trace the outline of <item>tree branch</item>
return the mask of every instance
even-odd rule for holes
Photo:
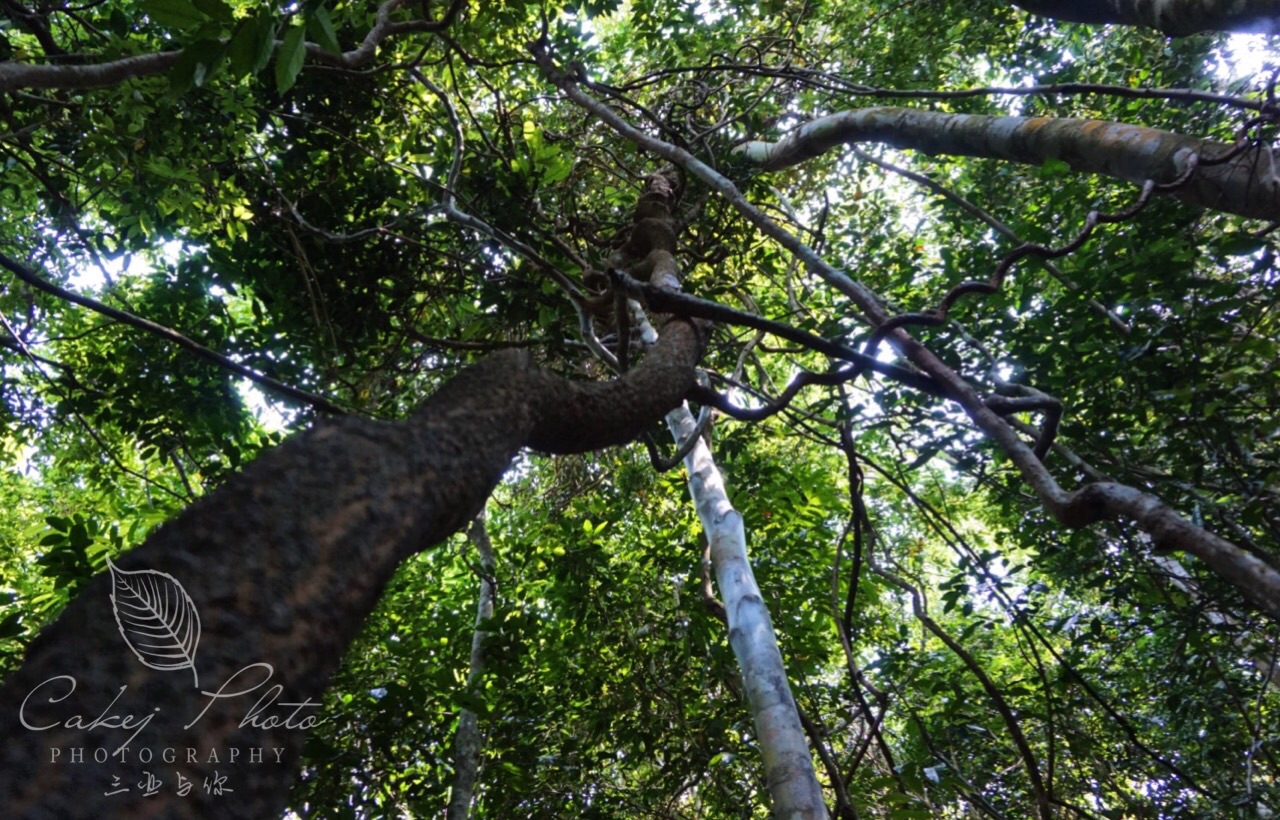
[[[924,375],[875,358],[838,343],[779,322],[686,294],[656,287],[637,280],[616,268],[607,272],[615,284],[634,297],[644,300],[653,311],[702,318],[722,323],[752,327],[800,344],[836,359],[847,361],[857,365],[857,369],[874,371],[930,395],[945,398],[945,394],[936,382]]]
[[[928,153],[1000,159],[1039,165],[1050,159],[1062,161],[1076,171],[1101,174],[1141,184],[1149,180],[1167,184],[1186,175],[1195,157],[1202,160],[1190,178],[1171,189],[1170,194],[1196,206],[1274,222],[1280,214],[1280,166],[1265,144],[1240,152],[1233,145],[1136,125],[1085,119],[956,114],[887,106],[844,111],[806,122],[776,142],[754,141],[742,144],[733,150],[766,170],[780,170],[823,154],[837,146],[862,142],[874,142]]]
[[[82,306],[127,325],[140,329],[173,343],[235,374],[246,378],[270,391],[307,404],[318,410],[335,415],[345,415],[348,411],[325,398],[286,384],[262,374],[167,327],[68,290],[50,282],[22,263],[0,252],[0,265],[16,275],[20,279],[38,289],[65,301]]]

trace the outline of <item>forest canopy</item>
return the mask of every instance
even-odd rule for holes
[[[162,816],[505,817],[1269,817],[1280,810],[1280,164],[1277,142],[1280,13],[1273,2],[704,1],[261,3],[254,0],[0,1],[0,458],[0,666],[7,676],[3,792],[21,816],[105,816],[154,797]],[[89,655],[75,699],[98,709],[127,682],[122,711],[191,695],[191,672],[163,670],[130,642],[117,600],[149,566],[176,578],[204,620],[185,656],[203,688],[266,656],[324,719],[283,741],[291,767],[222,766],[227,794],[200,787],[209,760],[179,771],[197,784],[192,794],[103,796],[144,766],[75,770],[48,761],[51,740],[14,721],[30,683],[65,673],[55,663]]]

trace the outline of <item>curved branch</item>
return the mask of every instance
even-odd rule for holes
[[[646,435],[643,439],[649,454],[651,465],[657,473],[667,472],[683,463],[684,459],[692,452],[698,441],[705,433],[711,423],[712,415],[710,406],[704,406],[699,413],[693,431],[679,445],[677,450],[669,457],[662,457],[652,436]]]
[[[688,394],[688,398],[719,410],[732,418],[742,421],[761,421],[789,408],[791,402],[802,388],[812,385],[837,386],[857,378],[862,374],[861,368],[850,366],[832,372],[820,373],[804,370],[799,371],[778,396],[759,408],[741,408],[731,403],[729,399],[710,388],[699,384],[692,387]]]
[[[954,203],[963,210],[984,222],[1000,234],[1020,245],[1025,244],[1023,239],[1009,226],[989,212],[949,188],[926,175],[909,170],[867,153],[855,146],[851,152],[861,160],[914,181]],[[1109,325],[1123,336],[1129,336],[1133,331],[1126,322],[1094,298],[1085,296],[1087,305],[1106,319]],[[1037,256],[1040,263],[1056,281],[1075,294],[1083,295],[1082,287],[1068,277],[1053,261],[1042,256]]]
[[[0,92],[8,92],[20,89],[37,90],[53,89],[80,90],[114,85],[133,79],[163,74],[173,68],[181,54],[180,50],[134,56],[99,64],[77,65],[42,65],[0,61]]]
[[[1040,165],[1051,159],[1064,162],[1076,171],[1102,174],[1141,184],[1151,179],[1164,184],[1184,176],[1194,156],[1205,160],[1186,183],[1171,191],[1172,195],[1197,206],[1274,222],[1280,214],[1280,164],[1266,145],[1239,152],[1226,162],[1213,161],[1237,150],[1233,145],[1141,126],[1087,119],[954,114],[895,107],[873,107],[837,113],[805,123],[775,142],[751,141],[737,147],[733,152],[772,172],[823,154],[836,146],[861,142],[874,142],[928,153],[980,157]]]
[[[943,324],[948,318],[951,307],[963,296],[974,293],[988,295],[997,293],[1015,263],[1028,256],[1035,256],[1043,260],[1056,259],[1078,250],[1092,234],[1098,224],[1116,224],[1132,218],[1146,207],[1157,190],[1173,190],[1190,179],[1200,163],[1194,154],[1187,169],[1177,180],[1162,187],[1150,180],[1145,181],[1139,197],[1132,206],[1117,214],[1104,214],[1097,210],[1089,211],[1083,226],[1073,239],[1060,246],[1052,247],[1025,241],[1002,257],[987,281],[968,280],[956,285],[945,294],[936,307],[925,311],[900,314],[882,323],[869,337],[864,347],[864,353],[871,355],[882,340],[896,328],[917,325],[935,326]]]

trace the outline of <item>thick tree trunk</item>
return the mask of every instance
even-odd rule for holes
[[[5,817],[44,818],[267,818],[278,815],[288,796],[306,728],[325,717],[314,704],[397,566],[410,555],[443,540],[472,520],[518,450],[526,446],[552,453],[582,452],[628,442],[684,399],[705,342],[703,329],[679,319],[668,322],[660,340],[637,367],[613,382],[569,382],[534,367],[527,352],[509,350],[466,370],[435,393],[411,419],[398,424],[350,418],[322,424],[265,455],[116,562],[119,572],[97,576],[30,648],[24,666],[4,685],[0,793]],[[127,645],[115,618],[145,629],[173,624],[175,611],[200,617],[194,640],[182,645],[159,633],[141,637],[135,627]],[[669,187],[651,185],[641,206],[674,195]],[[639,218],[631,249],[645,256],[646,248]],[[662,252],[669,252],[675,234],[658,232]],[[195,656],[190,665],[157,654]],[[137,606],[154,604],[150,619]]]
[[[1187,170],[1194,154],[1199,163],[1189,179],[1171,194],[1197,206],[1265,220],[1280,220],[1280,164],[1269,149],[1254,147],[1216,166],[1207,162],[1229,155],[1232,145],[1139,126],[1092,120],[986,116],[942,113],[895,107],[874,107],[837,113],[805,123],[776,142],[753,141],[741,145],[734,151],[769,171],[793,166],[843,144],[873,142],[935,154],[959,155],[1008,160],[1039,165],[1050,159],[1062,161],[1076,171],[1098,173],[1140,183],[1149,179],[1161,184],[1177,181]]]
[[[1206,31],[1222,31],[1272,33],[1280,32],[1280,4],[1273,0],[1014,0],[1014,4],[1034,14],[1066,21],[1094,24],[1121,24],[1153,28],[1171,36],[1183,36]]]

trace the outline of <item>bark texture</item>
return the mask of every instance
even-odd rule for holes
[[[678,450],[688,450],[683,460],[689,475],[689,489],[708,542],[724,604],[729,640],[742,673],[744,689],[759,742],[771,804],[772,816],[789,820],[824,820],[829,816],[785,668],[767,606],[751,570],[742,516],[732,505],[707,440],[702,437],[687,406],[681,405],[665,416]],[[636,223],[630,241],[611,256],[610,264],[626,268],[630,275],[648,280],[650,307],[657,309],[658,295],[668,296],[680,290],[679,268],[673,255],[675,237],[664,238],[674,220],[664,204],[674,198],[674,181],[657,176],[636,210]],[[653,344],[659,336],[636,303],[631,304],[639,314],[636,323],[643,343]],[[631,247],[638,236],[656,237],[636,248]]]
[[[1225,31],[1261,33],[1275,33],[1280,31],[1280,4],[1273,0],[1014,0],[1016,5],[1034,14],[1066,21],[1094,24],[1121,24],[1153,28],[1171,36],[1183,36],[1208,31]]]
[[[318,709],[284,705],[317,701],[397,566],[410,555],[437,543],[471,522],[519,449],[528,446],[554,453],[580,452],[628,442],[678,404],[691,387],[705,341],[702,330],[685,320],[672,320],[641,365],[611,383],[569,382],[535,367],[526,351],[506,351],[467,369],[435,393],[411,419],[397,424],[350,418],[322,424],[272,450],[116,562],[120,570],[167,572],[186,589],[204,627],[195,658],[198,688],[190,670],[160,671],[143,665],[125,645],[113,617],[111,576],[97,576],[30,648],[25,664],[4,685],[0,796],[6,818],[265,818],[278,816],[287,799],[305,733],[296,726],[306,716],[323,719]]]

